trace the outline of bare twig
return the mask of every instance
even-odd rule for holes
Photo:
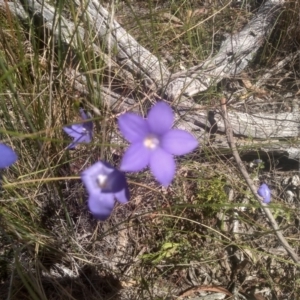
[[[250,177],[240,157],[236,146],[232,128],[230,121],[229,123],[228,113],[226,107],[226,99],[222,97],[221,101],[221,105],[224,121],[228,143],[232,151],[232,153],[238,166],[238,167],[251,191],[259,203],[262,209],[265,213],[270,223],[283,247],[284,247],[295,263],[299,263],[300,259],[286,240],[281,231],[277,223],[270,210],[267,206],[267,204],[263,203],[262,200],[257,193],[257,190]]]

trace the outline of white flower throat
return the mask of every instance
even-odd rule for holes
[[[151,134],[152,135],[148,135],[144,140],[143,143],[145,147],[152,150],[157,148],[158,147],[160,142],[159,141],[159,140],[155,135]]]
[[[99,174],[97,177],[97,183],[99,187],[103,189],[104,188],[106,187],[107,183],[108,176],[107,175]]]

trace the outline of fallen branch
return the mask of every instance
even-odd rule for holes
[[[231,149],[236,162],[238,167],[251,191],[254,196],[257,200],[268,219],[277,236],[278,239],[291,257],[295,263],[300,263],[300,259],[286,240],[281,231],[267,204],[263,203],[262,200],[257,193],[257,189],[253,183],[240,157],[238,152],[233,134],[233,130],[231,125],[229,121],[228,114],[226,106],[226,101],[223,97],[221,103],[222,110],[228,143]]]
[[[264,155],[268,157],[279,157],[284,156],[290,159],[299,160],[300,154],[300,150],[297,144],[297,140],[299,135],[299,126],[300,112],[276,114],[261,114],[253,115],[235,112],[228,112],[228,120],[232,125],[233,131],[237,141],[237,148],[245,153],[254,152],[258,155]],[[202,145],[208,144],[213,128],[209,120],[210,110],[209,112],[202,106],[188,102],[182,102],[175,107],[175,111],[176,127],[190,131],[194,134]],[[94,81],[94,96],[101,98],[104,103],[116,114],[125,111],[133,111],[138,113],[142,100],[138,103],[132,98],[128,96],[116,93],[103,86],[99,89],[97,83]],[[229,147],[225,135],[226,131],[224,121],[221,115],[215,115],[213,126],[217,129],[214,133],[214,142],[209,146],[227,154]],[[86,76],[78,71],[70,68],[66,70],[65,74],[73,89],[80,93],[83,97],[88,99],[89,95]],[[95,114],[100,115],[99,109],[92,106],[87,100],[87,105],[93,110]]]
[[[169,83],[165,92],[169,99],[178,99],[182,94],[190,98],[200,92],[205,91],[209,87],[228,77],[234,77],[242,72],[255,55],[257,51],[264,43],[274,24],[274,21],[280,12],[279,8],[283,5],[284,1],[280,0],[268,0],[262,4],[254,18],[239,32],[233,35],[229,35],[227,39],[223,43],[217,54],[211,58],[197,66],[191,68],[184,72],[172,75],[173,80]]]
[[[111,23],[108,12],[95,1],[88,1],[84,4],[77,2],[82,12],[82,19],[76,24],[60,15],[59,22],[55,13],[55,8],[45,2],[28,0],[24,6],[17,0],[10,2],[0,0],[0,8],[26,22],[33,16],[39,20],[52,34],[55,39],[59,39],[65,44],[65,48],[78,49],[78,40],[85,41],[85,31],[91,31],[94,35],[93,42],[90,46],[106,63],[111,70],[116,70],[116,73],[130,88],[138,77],[142,78],[146,87],[156,89],[167,87],[167,97],[172,98],[176,97],[177,93],[181,94],[186,90],[189,96],[206,89],[210,84],[218,81],[227,76],[232,76],[244,68],[269,31],[273,19],[280,11],[281,0],[268,0],[263,4],[254,18],[241,32],[227,38],[224,42],[219,52],[211,59],[182,73],[173,75],[171,83],[167,84],[166,80],[170,75],[165,66],[153,55],[141,46],[116,22]],[[299,132],[298,123],[300,119],[300,113],[271,115],[263,114],[253,116],[246,114],[230,112],[229,117],[235,135],[241,137],[238,141],[239,148],[264,152],[278,156],[284,155],[291,159],[299,159],[300,153],[296,140],[286,140],[286,138],[298,138]],[[192,130],[202,144],[206,144],[209,139],[210,125],[208,118],[208,111],[204,108],[197,105],[182,95],[180,101],[175,106],[177,113],[177,123],[178,127]],[[104,86],[100,88],[95,84],[95,93],[99,92],[99,96],[102,100],[104,105],[111,108],[116,113],[134,108],[138,109],[139,101],[112,90]],[[84,94],[86,99],[89,95],[86,83],[85,75],[79,74],[70,68],[66,68],[65,76],[72,77],[74,89]],[[215,135],[215,141],[211,146],[225,152],[229,149],[224,135],[225,129],[222,118],[216,117],[216,122],[218,129]],[[104,53],[99,45],[107,42],[108,36],[111,40],[110,47],[117,47],[118,51],[113,51],[116,57],[110,57]],[[186,82],[182,86],[175,84],[178,80]],[[197,82],[204,83],[198,87]],[[285,138],[284,141],[275,140]]]
[[[61,16],[55,13],[55,8],[42,0],[27,0],[24,6],[17,0],[10,2],[0,0],[0,7],[9,8],[13,14],[23,19],[28,17],[28,13],[41,21],[54,35],[71,47],[77,48],[78,37],[84,42],[84,35],[87,31],[94,41],[91,46],[96,52],[101,53],[108,65],[119,65],[119,72],[128,73],[136,79],[141,79],[144,86],[154,92],[165,91],[166,98],[179,100],[180,96],[185,95],[189,97],[206,90],[210,86],[215,84],[224,78],[235,76],[245,69],[263,43],[274,25],[274,21],[280,12],[280,8],[284,2],[283,0],[269,0],[263,3],[255,16],[240,32],[228,36],[215,56],[185,71],[172,75],[165,64],[143,47],[115,21],[111,22],[109,12],[95,0],[90,0],[85,2],[75,1],[78,9],[82,14],[77,24]],[[105,46],[109,53],[114,53],[114,57],[105,56],[100,49],[101,44]],[[232,3],[228,2],[226,6]]]

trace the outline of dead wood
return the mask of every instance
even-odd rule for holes
[[[172,78],[176,77],[167,85],[166,93],[169,99],[176,99],[182,95],[190,97],[200,92],[205,91],[208,87],[217,83],[227,77],[234,77],[242,72],[265,41],[265,40],[274,24],[274,20],[280,11],[279,7],[285,2],[281,0],[269,0],[262,5],[252,20],[239,32],[233,35],[228,36],[224,42],[216,55],[199,65],[179,74],[174,74]]]
[[[52,34],[54,38],[61,39],[67,48],[78,49],[78,37],[84,40],[88,30],[94,33],[94,43],[90,45],[95,52],[102,57],[110,68],[118,70],[120,76],[132,82],[137,78],[142,78],[145,86],[155,91],[165,87],[167,96],[172,100],[183,94],[192,95],[205,90],[211,85],[226,77],[233,77],[245,68],[258,49],[262,45],[274,22],[274,18],[278,15],[282,1],[278,0],[270,0],[265,2],[254,17],[242,31],[227,38],[216,55],[207,61],[182,73],[172,75],[172,81],[167,83],[170,74],[165,65],[144,48],[115,21],[110,19],[109,13],[95,1],[87,1],[84,5],[76,2],[82,13],[82,17],[76,25],[60,15],[59,23],[53,7],[43,2],[28,0],[24,6],[19,1],[9,2],[0,0],[0,8],[5,11],[27,22],[34,16],[39,19]],[[300,154],[296,143],[299,133],[299,126],[300,112],[277,114],[259,114],[253,115],[236,112],[229,112],[228,117],[233,129],[234,136],[238,137],[237,142],[239,149],[261,151],[269,154],[284,155],[293,159],[299,159]],[[228,151],[228,146],[225,136],[225,126],[223,120],[218,112],[215,114],[196,104],[192,100],[183,96],[174,107],[176,111],[177,126],[192,131],[199,139],[202,144],[207,144],[220,150]],[[117,112],[134,107],[137,101],[132,98],[121,95],[103,86],[99,92],[99,96],[113,111]],[[73,83],[74,89],[87,96],[86,79],[84,75],[77,71],[67,68],[65,73]],[[106,47],[110,46],[110,52],[115,55],[111,57],[102,52],[99,43],[105,43]],[[86,23],[93,24],[90,28],[84,28]]]
[[[252,20],[238,33],[228,37],[224,42],[217,54],[208,60],[182,73],[172,75],[172,81],[168,83],[170,73],[167,68],[158,58],[143,47],[115,21],[111,19],[107,10],[100,5],[98,1],[92,0],[82,3],[76,0],[77,7],[82,13],[82,17],[76,25],[72,22],[60,16],[59,22],[54,8],[42,1],[27,0],[24,9],[20,2],[16,1],[12,3],[1,0],[0,5],[5,8],[9,7],[13,14],[17,15],[23,19],[28,16],[26,11],[30,12],[31,16],[39,16],[45,25],[49,29],[57,36],[61,30],[61,39],[76,48],[76,33],[83,41],[85,32],[93,33],[94,40],[104,44],[110,53],[114,54],[114,58],[121,69],[125,69],[136,77],[142,77],[144,84],[153,90],[164,89],[169,100],[176,99],[183,94],[191,96],[207,89],[211,84],[215,84],[225,77],[231,77],[240,73],[248,64],[264,41],[274,24],[274,20],[280,11],[280,6],[285,2],[281,0],[267,0],[260,8]],[[84,28],[81,24],[84,20],[89,24],[93,24],[88,28]],[[99,47],[93,44],[94,49]]]

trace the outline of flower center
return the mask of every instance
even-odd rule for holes
[[[154,135],[150,134],[152,135],[148,135],[144,140],[143,143],[145,147],[150,149],[152,150],[158,147],[159,143],[159,139]]]
[[[108,177],[107,175],[99,174],[97,177],[97,183],[100,188],[103,189],[107,186],[107,181]]]

